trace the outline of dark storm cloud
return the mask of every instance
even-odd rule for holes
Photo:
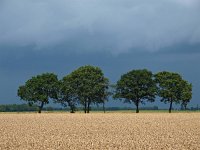
[[[181,43],[193,45],[200,43],[200,21],[199,17],[200,11],[200,2],[197,0],[118,0],[61,0],[57,1],[53,0],[22,0],[18,1],[14,0],[2,0],[0,3],[0,45],[28,46],[33,45],[35,50],[42,50],[51,48],[54,49],[61,45],[68,47],[65,51],[89,52],[94,51],[107,51],[115,54],[138,50],[157,51]]]

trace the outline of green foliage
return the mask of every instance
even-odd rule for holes
[[[109,85],[109,80],[104,77],[102,70],[98,67],[87,65],[88,66],[83,66],[75,70],[70,74],[65,76],[62,80],[58,81],[57,76],[52,73],[45,73],[41,75],[37,75],[26,81],[25,85],[20,86],[18,90],[18,96],[23,100],[27,101],[29,105],[37,105],[39,113],[40,113],[44,105],[49,103],[49,100],[53,100],[58,103],[60,103],[65,107],[69,106],[72,113],[76,111],[80,104],[83,105],[85,113],[89,113],[91,105],[96,105],[103,104],[103,109],[105,113],[105,102],[108,101],[109,96],[113,95],[113,98],[119,99],[129,103],[134,103],[136,107],[136,113],[140,112],[139,111],[139,107],[140,103],[145,105],[145,101],[154,102],[156,96],[161,97],[161,102],[170,103],[169,113],[171,112],[173,103],[181,103],[182,107],[186,108],[192,97],[192,84],[182,79],[182,78],[179,74],[165,71],[153,75],[152,72],[146,69],[140,70],[133,70],[121,76],[120,80],[118,81],[116,85]],[[53,108],[47,108],[51,110]]]
[[[67,84],[70,85],[70,89],[72,92],[74,97],[77,97],[79,101],[79,103],[83,105],[84,107],[85,112],[89,113],[91,103],[92,104],[94,104],[103,103],[106,98],[108,94],[107,92],[108,86],[108,79],[104,77],[104,75],[101,69],[97,67],[91,66],[87,65],[89,66],[83,66],[74,71],[69,75],[62,80],[67,81]]]
[[[73,113],[74,113],[76,109],[76,105],[78,104],[78,95],[76,93],[76,89],[73,88],[73,85],[71,81],[70,75],[65,76],[59,83],[59,86],[58,97],[56,101],[58,103],[60,103],[65,107],[69,106],[72,114]]]
[[[15,112],[30,111],[34,111],[38,110],[38,107],[35,105],[29,106],[31,105],[23,104],[11,104],[7,105],[0,105],[0,112]]]
[[[182,84],[181,85],[182,91],[180,96],[181,98],[180,99],[182,104],[180,104],[184,107],[185,111],[187,109],[187,105],[190,101],[192,98],[192,84],[191,84],[186,81],[182,80]]]
[[[35,104],[37,104],[39,108],[39,113],[41,113],[41,109],[43,108],[44,104],[48,104],[49,103],[49,99],[56,99],[57,97],[58,84],[58,80],[56,75],[52,73],[44,73],[46,74],[39,75],[35,77],[33,77],[26,82],[25,85],[20,86],[18,90],[18,96],[23,100],[27,101],[30,105]]]
[[[127,102],[133,102],[136,106],[136,113],[140,112],[139,111],[139,107],[138,109],[140,103],[145,103],[145,100],[152,102],[154,101],[156,92],[156,85],[153,79],[153,75],[152,72],[145,69],[141,70],[133,70],[121,76],[121,79],[117,82],[115,96],[114,94],[114,98],[118,98],[126,100],[124,101]]]
[[[161,101],[165,103],[170,103],[169,112],[171,112],[172,106],[173,103],[177,103],[177,104],[182,102],[184,105],[188,103],[192,97],[192,85],[186,81],[182,79],[182,77],[177,73],[162,71],[164,72],[160,72],[155,75],[155,80],[158,86],[158,90],[157,93],[160,98],[161,96]]]

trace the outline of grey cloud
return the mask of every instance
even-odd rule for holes
[[[0,45],[6,45],[25,46],[34,45],[36,50],[48,49],[47,47],[56,47],[61,45],[65,45],[70,47],[67,51],[74,50],[79,52],[92,51],[107,51],[115,54],[138,50],[155,51],[162,50],[166,47],[170,47],[181,43],[185,43],[191,45],[195,45],[200,43],[200,22],[199,18],[200,10],[200,2],[196,0],[114,0],[61,0],[57,1],[53,0],[22,0],[18,1],[14,0],[2,0],[0,3]]]

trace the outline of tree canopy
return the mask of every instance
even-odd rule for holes
[[[141,103],[145,104],[145,100],[152,102],[154,101],[156,92],[156,85],[153,79],[153,75],[152,72],[145,69],[141,70],[133,70],[121,76],[121,79],[117,82],[116,87],[114,98],[117,98],[124,99],[124,102],[132,102],[135,104],[136,108],[136,113],[139,113],[139,104]]]
[[[73,90],[73,91],[78,98],[81,105],[82,104],[84,107],[84,109],[85,113],[89,113],[91,104],[103,103],[106,96],[106,92],[108,88],[108,79],[104,77],[104,75],[101,69],[100,68],[88,65],[87,66],[83,66],[74,71],[70,74],[67,77],[69,82],[68,83]]]
[[[73,113],[74,113],[76,109],[76,105],[78,104],[78,95],[76,93],[76,89],[73,88],[73,85],[71,81],[70,75],[68,75],[64,77],[59,83],[58,97],[56,101],[56,102],[60,103],[65,107],[69,106],[72,114]]]
[[[184,106],[185,111],[187,109],[187,105],[190,101],[192,98],[192,84],[187,82],[188,81],[184,81],[183,79],[182,84],[182,89],[183,87],[181,95],[181,99],[182,103],[181,101],[183,108]]]
[[[155,75],[155,80],[157,84],[158,88],[158,89],[157,93],[160,98],[161,96],[161,102],[168,103],[170,103],[169,112],[170,114],[171,112],[173,103],[178,103],[176,104],[183,102],[183,104],[185,104],[189,102],[189,101],[192,97],[192,85],[186,81],[182,79],[181,75],[180,75],[177,73],[176,73],[164,71],[162,72],[160,72]]]
[[[58,80],[56,75],[52,73],[43,73],[45,74],[35,76],[30,79],[27,81],[26,81],[25,85],[20,86],[18,90],[18,96],[23,100],[27,101],[30,105],[35,104],[37,104],[39,109],[38,110],[39,113],[41,113],[41,111],[44,105],[49,103],[49,99],[55,99],[57,98]]]

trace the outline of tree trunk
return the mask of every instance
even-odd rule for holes
[[[105,102],[103,102],[103,110],[105,114]]]
[[[136,106],[136,113],[139,113],[139,101],[137,99]]]
[[[87,102],[85,100],[84,107],[84,112],[87,113],[87,110],[86,112],[87,108]]]
[[[41,113],[42,108],[43,110],[44,102],[42,102],[40,106],[37,108],[39,108],[38,113]]]
[[[68,104],[70,108],[70,113],[75,113],[75,108],[76,108],[74,104],[72,103],[74,102],[68,101]]]
[[[187,110],[187,104],[184,105],[185,110]]]
[[[70,114],[71,113],[75,113],[75,108],[72,104],[72,106],[70,106],[71,110]]]
[[[39,107],[38,113],[41,113],[41,108]]]
[[[170,102],[169,113],[171,113],[173,100],[171,98]]]
[[[87,112],[88,114],[90,110],[90,101],[88,101]]]

